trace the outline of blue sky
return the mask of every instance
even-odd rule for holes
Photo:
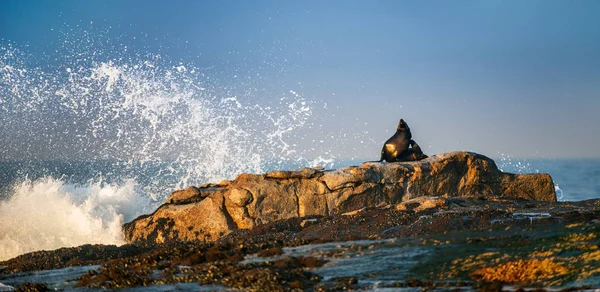
[[[315,136],[342,131],[360,133],[362,137],[342,143],[368,142],[355,153],[346,153],[340,148],[342,156],[378,157],[381,145],[393,132],[399,118],[404,118],[412,128],[414,138],[428,154],[459,150],[475,151],[493,157],[501,153],[517,157],[600,157],[600,22],[599,1],[247,1],[20,1],[0,1],[0,39],[21,46],[27,45],[32,53],[50,53],[60,46],[60,33],[72,29],[93,29],[105,31],[116,42],[125,42],[138,50],[158,53],[202,67],[213,67],[215,78],[230,80],[231,76],[261,74],[261,86],[293,90],[305,97],[328,105],[326,110],[316,110],[325,125]]]

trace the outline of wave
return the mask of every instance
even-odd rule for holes
[[[302,166],[333,166],[335,147],[341,140],[331,136],[336,143],[320,141],[318,149],[310,134],[321,129],[313,110],[324,105],[305,98],[293,89],[280,86],[268,86],[260,73],[261,68],[248,68],[248,75],[237,72],[229,78],[219,79],[225,73],[198,67],[193,64],[170,60],[159,54],[135,51],[125,45],[105,47],[119,42],[92,31],[81,34],[65,34],[62,47],[54,52],[38,54],[28,53],[28,49],[3,40],[0,44],[0,134],[0,158],[25,160],[24,164],[33,165],[47,159],[69,164],[70,172],[83,177],[72,180],[64,170],[50,171],[51,175],[32,175],[32,171],[9,175],[11,188],[0,200],[0,260],[30,251],[91,243],[122,244],[121,225],[139,215],[150,211],[174,189],[232,178],[239,173],[257,173],[291,164]],[[72,162],[119,161],[108,168]]]
[[[11,197],[5,201],[0,201],[0,256],[0,260],[5,260],[24,253],[39,250],[46,250],[88,244],[112,244],[119,245],[124,243],[121,227],[123,223],[132,219],[139,214],[150,211],[152,203],[147,197],[136,195],[136,181],[129,181],[122,185],[106,184],[101,181],[91,182],[87,184],[70,184],[58,179],[47,177],[35,181],[27,180],[15,185]]]

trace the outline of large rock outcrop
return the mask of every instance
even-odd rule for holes
[[[291,171],[275,171],[265,174],[242,174],[232,181],[224,181],[218,184],[208,184],[175,192],[153,214],[141,216],[123,226],[127,242],[148,241],[160,243],[171,240],[214,240],[236,229],[253,227],[260,224],[282,219],[315,215],[326,216],[343,213],[367,207],[380,207],[396,204],[419,197],[431,196],[458,197],[495,195],[541,201],[556,201],[553,181],[549,174],[512,174],[500,172],[493,160],[482,155],[466,152],[454,152],[433,156],[417,162],[391,163],[367,162],[358,167],[348,167],[335,170],[324,170],[320,168],[307,168]]]

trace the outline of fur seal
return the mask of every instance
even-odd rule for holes
[[[381,157],[379,161],[380,163],[384,160],[387,162],[415,161],[423,159],[428,157],[422,151],[419,145],[412,139],[412,135],[409,127],[405,121],[401,119],[398,124],[396,133],[384,143],[384,145],[381,151]]]

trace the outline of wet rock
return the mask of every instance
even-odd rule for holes
[[[325,260],[310,256],[306,257],[303,257],[299,258],[299,264],[304,267],[311,268],[315,268],[323,266],[327,261]]]
[[[475,285],[476,286],[472,287],[478,291],[487,292],[499,292],[503,291],[503,284],[499,282],[494,282],[492,283],[486,283]]]
[[[316,274],[328,259],[344,260],[350,257],[354,263],[362,257],[392,248],[426,250],[425,254],[417,255],[409,274],[399,274],[394,283],[385,283],[381,288],[420,288],[443,291],[457,289],[465,290],[502,289],[502,285],[490,285],[489,281],[500,281],[510,287],[573,287],[564,285],[577,281],[578,287],[594,281],[600,273],[600,199],[578,202],[535,202],[500,196],[486,196],[484,201],[477,197],[426,197],[413,199],[407,203],[407,210],[398,210],[392,207],[380,208],[367,208],[351,216],[335,215],[324,217],[303,229],[300,225],[305,218],[292,217],[263,224],[247,230],[237,229],[213,242],[191,241],[169,242],[149,245],[109,246],[86,246],[33,253],[0,264],[6,267],[1,273],[25,269],[34,270],[44,267],[58,267],[68,263],[87,265],[92,263],[101,264],[100,269],[90,271],[79,279],[78,286],[93,289],[109,289],[192,282],[202,285],[219,285],[246,291],[288,291],[293,290],[324,291],[359,290],[382,275],[376,272],[356,271],[334,279]],[[291,256],[285,254],[265,261],[243,261],[244,257],[259,253],[269,256],[279,255],[288,247],[297,247],[305,252]],[[300,247],[321,242],[378,239],[370,242],[337,243],[321,250]],[[407,262],[401,260],[395,267],[404,267]],[[389,258],[382,259],[382,264],[390,264]],[[393,260],[393,253],[387,253]]]
[[[142,216],[123,226],[127,242],[149,241],[159,243],[172,240],[196,240],[213,241],[237,229],[249,229],[261,224],[294,217],[317,216],[328,216],[381,206],[396,206],[396,210],[413,210],[417,212],[439,207],[443,201],[423,201],[407,202],[413,199],[434,196],[438,197],[499,196],[552,202],[556,200],[552,178],[546,174],[510,174],[501,172],[492,160],[482,155],[468,152],[454,152],[434,156],[415,162],[390,163],[367,162],[359,167],[349,167],[327,171],[317,168],[306,168],[290,171],[274,171],[267,174],[242,174],[232,181],[204,185],[174,192],[167,200],[167,204],[161,206],[153,214]]]
[[[567,268],[564,264],[550,258],[540,260],[536,259],[524,259],[506,262],[496,266],[481,268],[471,273],[471,276],[474,280],[488,282],[496,282],[515,283],[528,284],[543,281],[567,274],[572,271]]]
[[[287,269],[296,268],[300,267],[300,264],[298,258],[294,257],[286,256],[285,257],[278,259],[274,261],[273,265],[278,268],[282,268]]]
[[[302,282],[298,281],[293,281],[289,283],[290,287],[294,289],[300,289],[304,288],[304,284],[303,286]]]
[[[189,254],[188,254],[181,260],[180,265],[187,266],[191,266],[203,263],[207,261],[207,259],[206,255],[200,252],[194,252]]]
[[[261,251],[258,255],[260,257],[271,257],[283,254],[283,252],[281,248],[279,247],[272,247],[274,248],[269,248]]]
[[[320,284],[318,291],[348,291],[357,289],[358,279],[355,277],[337,277],[331,279],[326,283]]]
[[[50,291],[50,290],[45,284],[37,283],[21,283],[23,284],[19,284],[16,288],[16,291],[31,292],[41,292]]]
[[[112,245],[83,245],[78,247],[68,248],[62,248],[52,251],[39,251],[28,253],[0,263],[0,266],[4,266],[4,269],[0,270],[0,274],[15,273],[29,271],[56,269],[70,266],[87,265],[91,265],[110,260],[125,257],[138,255],[151,249],[153,247],[140,245],[124,245],[119,247]]]
[[[244,256],[243,256],[239,254],[236,254],[231,256],[226,259],[229,262],[239,262],[244,260]]]
[[[227,258],[227,256],[225,252],[221,250],[218,246],[214,246],[212,247],[207,249],[205,253],[205,257],[207,262],[211,262],[223,260],[223,259]]]

